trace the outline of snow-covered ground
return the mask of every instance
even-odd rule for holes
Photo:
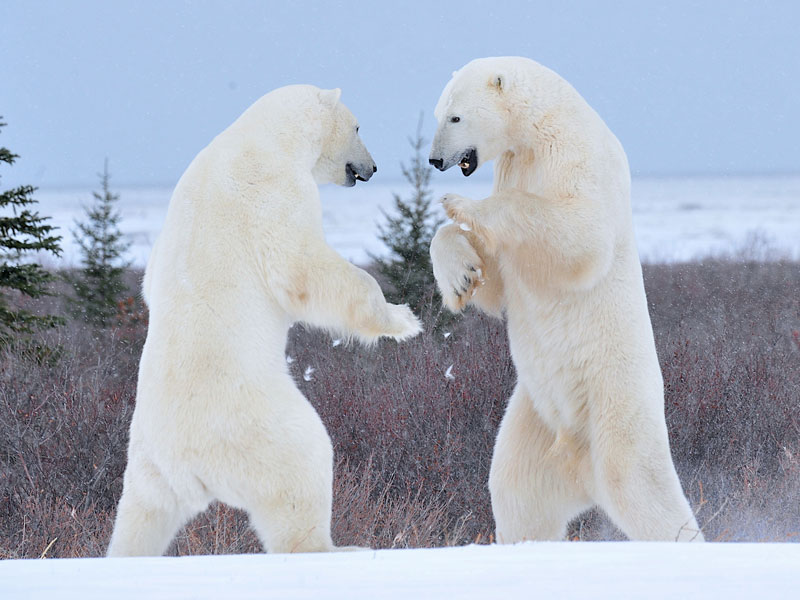
[[[0,561],[0,599],[117,600],[144,598],[149,600],[278,598],[283,599],[365,598],[414,600],[425,598],[462,600],[471,598],[616,599],[712,599],[797,598],[800,587],[800,544],[576,543],[528,543],[515,546],[472,546],[442,549],[390,550],[349,553],[291,555],[248,555],[120,559],[60,559]]]
[[[635,229],[642,259],[652,261],[686,260],[711,253],[735,252],[755,239],[790,257],[800,258],[800,176],[773,176],[769,177],[717,177],[637,178],[633,180],[632,200]],[[374,180],[351,189],[325,185],[321,190],[325,231],[329,243],[345,257],[359,264],[368,262],[368,253],[383,253],[385,249],[377,237],[377,222],[384,222],[380,209],[392,210],[392,193],[408,198],[410,186],[404,182],[384,182]],[[171,193],[170,188],[121,188],[119,205],[123,216],[121,227],[132,243],[130,257],[136,265],[143,266],[162,224]],[[64,264],[76,264],[80,257],[71,234],[76,218],[83,218],[82,205],[92,201],[91,190],[43,190],[37,192],[40,214],[52,217],[52,224],[59,226],[64,237]],[[489,195],[491,186],[488,181],[464,180],[456,185],[435,183],[434,199],[449,191],[477,198]]]

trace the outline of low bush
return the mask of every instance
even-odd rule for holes
[[[334,443],[336,458],[332,528],[335,542],[382,548],[435,546],[492,541],[493,526],[487,483],[494,437],[515,379],[503,323],[470,310],[446,331],[431,328],[408,343],[382,342],[372,349],[335,343],[323,333],[294,327],[286,348],[298,386],[320,412]],[[645,279],[666,392],[665,409],[675,464],[707,539],[723,541],[797,541],[800,537],[800,294],[800,264],[790,262],[746,263],[719,260],[686,264],[646,266]],[[59,349],[50,360],[10,347],[0,351],[0,558],[102,556],[107,544],[124,471],[128,426],[134,405],[138,359],[146,331],[146,315],[134,299],[121,304],[117,326],[97,331],[75,322],[41,336],[48,347]],[[256,552],[261,548],[243,513],[216,503],[181,531],[169,551],[173,554]],[[570,528],[570,539],[619,539],[623,537],[598,510],[577,518]],[[46,312],[52,299],[42,299],[33,307]],[[306,381],[306,367],[314,369]]]

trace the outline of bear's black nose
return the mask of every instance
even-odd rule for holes
[[[443,159],[439,158],[439,159],[430,158],[432,159],[429,159],[429,164],[439,170],[442,170],[443,164]]]
[[[373,173],[376,173],[377,171],[377,166],[373,164]]]

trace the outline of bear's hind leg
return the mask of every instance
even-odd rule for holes
[[[301,498],[278,493],[270,497],[264,497],[255,505],[248,509],[252,526],[258,535],[265,550],[270,553],[288,553],[329,552],[335,550],[330,534],[330,511],[323,508],[324,501],[316,502],[307,497]]]
[[[332,499],[333,453],[330,439],[317,413],[291,381],[281,392],[285,410],[280,416],[272,415],[269,426],[256,428],[262,431],[269,429],[282,432],[278,439],[264,439],[258,444],[260,455],[252,458],[252,469],[246,476],[249,481],[243,507],[249,513],[251,524],[261,541],[266,552],[274,553],[325,552],[334,550],[330,532]]]
[[[126,468],[123,491],[117,509],[113,532],[107,553],[108,557],[133,556],[160,556],[165,552],[176,532],[194,513],[184,506],[153,464],[145,458],[132,456]]]
[[[558,449],[555,436],[535,412],[530,395],[519,383],[510,400],[497,437],[491,467],[489,484],[498,543],[514,543],[526,540],[563,540],[570,520],[591,506],[591,501],[576,475],[580,457],[569,456],[569,448]]]
[[[600,423],[606,428],[594,434],[592,451],[597,502],[631,540],[692,541],[702,542],[704,538],[683,491],[672,461],[665,425],[653,421],[649,427],[637,423],[637,431],[652,432],[645,437],[638,437],[629,431],[620,431],[619,425],[609,418]]]

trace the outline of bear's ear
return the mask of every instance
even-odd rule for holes
[[[341,89],[336,88],[331,90],[321,90],[319,94],[321,105],[331,108],[335,106],[338,103],[341,96]]]
[[[493,76],[491,82],[491,86],[501,92],[506,90],[508,82],[506,76],[502,74],[497,74]]]

